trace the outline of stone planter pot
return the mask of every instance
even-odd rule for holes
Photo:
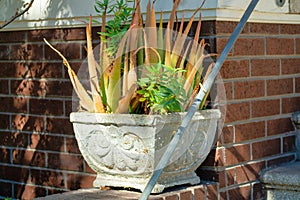
[[[143,190],[172,137],[181,123],[184,113],[176,113],[168,115],[141,115],[119,114],[105,114],[81,112],[75,112],[70,114],[70,119],[73,124],[75,135],[81,152],[90,167],[97,173],[97,177],[94,183],[94,187],[107,186],[133,188]],[[152,192],[157,193],[162,192],[164,188],[183,184],[196,184],[200,182],[199,177],[194,172],[200,165],[204,161],[216,139],[216,134],[217,122],[221,115],[219,110],[214,109],[197,112],[170,160],[168,165],[164,170]]]

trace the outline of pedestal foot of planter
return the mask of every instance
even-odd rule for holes
[[[128,176],[126,177],[118,175],[100,174],[99,173],[93,183],[93,186],[97,188],[109,186],[107,187],[114,187],[129,188],[133,188],[138,190],[143,191],[148,182],[149,178],[150,177],[130,177]],[[195,185],[200,183],[200,178],[194,172],[182,173],[178,172],[177,174],[173,172],[174,173],[167,174],[160,178],[157,183],[154,187],[151,193],[155,194],[156,193],[162,193],[165,188],[174,187],[172,186],[182,185],[186,184]]]
[[[132,178],[124,177],[117,177],[117,176],[113,178],[106,175],[100,174],[99,176],[99,173],[93,183],[93,186],[97,188],[109,186],[112,187],[132,188],[142,191],[143,191],[147,183],[148,179],[142,178],[136,178],[130,177]],[[158,183],[159,184],[156,184],[151,193],[162,193],[166,186]]]

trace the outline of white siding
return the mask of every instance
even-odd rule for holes
[[[93,0],[35,0],[33,5],[27,13],[1,31],[8,30],[16,30],[33,29],[46,28],[69,27],[84,26],[83,19],[85,22],[90,14],[96,16],[93,6],[94,2]],[[215,20],[238,21],[251,0],[207,0],[202,12],[203,20]],[[254,22],[271,23],[300,23],[300,14],[289,14],[289,1],[287,1],[283,7],[278,7],[275,2],[275,0],[260,0],[258,5],[250,20]],[[22,4],[22,0],[16,0],[12,1],[6,0],[0,0],[0,21],[3,21],[11,17]],[[194,9],[200,5],[203,2],[199,0],[182,0],[182,3],[180,4],[179,11],[184,11],[186,18],[192,15]],[[167,19],[172,6],[173,0],[157,0],[156,5],[156,10],[159,11],[164,10],[164,18]],[[148,1],[142,0],[144,5]],[[24,1],[29,2],[29,0]]]

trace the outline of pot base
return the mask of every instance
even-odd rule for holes
[[[142,192],[146,186],[148,182],[149,178],[141,177],[121,177],[118,175],[101,174],[97,174],[97,176],[93,183],[93,186],[97,188],[106,186],[115,187],[120,187],[124,188],[124,185],[126,185],[126,188],[133,188],[141,191]],[[173,186],[189,184],[191,185],[195,185],[200,183],[200,178],[193,172],[191,172],[187,174],[182,174],[178,176],[175,179],[177,180],[171,180],[165,177],[164,178],[164,184],[163,182],[159,180],[154,187],[151,193],[155,194],[160,193],[162,193],[165,188],[173,187]]]

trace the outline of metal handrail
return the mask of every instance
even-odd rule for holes
[[[223,50],[214,66],[213,70],[212,70],[207,79],[204,83],[196,97],[191,107],[187,112],[179,128],[169,144],[167,149],[156,167],[141,196],[140,196],[139,200],[147,200],[158,179],[169,160],[177,145],[185,131],[195,113],[198,109],[201,102],[211,87],[214,81],[231,49],[249,18],[254,9],[259,1],[260,0],[252,0],[249,5],[245,12],[240,21],[237,25]]]

